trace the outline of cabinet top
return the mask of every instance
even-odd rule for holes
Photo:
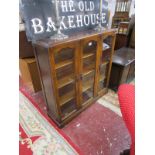
[[[125,66],[129,65],[131,63],[135,60],[135,50],[131,48],[124,47],[122,48],[121,48],[115,51],[114,55],[113,56],[113,63],[118,65]]]
[[[46,48],[53,47],[57,45],[64,44],[62,43],[67,43],[83,39],[90,37],[92,37],[98,35],[111,35],[115,34],[117,30],[115,29],[108,29],[101,31],[89,30],[85,32],[77,32],[77,34],[73,33],[75,34],[73,36],[69,36],[69,38],[63,40],[57,41],[59,40],[52,40],[49,38],[33,42],[33,45],[37,46],[38,45]]]

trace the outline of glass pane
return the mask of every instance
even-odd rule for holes
[[[103,47],[102,58],[102,62],[109,61],[110,60],[110,56],[112,48],[112,38],[113,37],[109,36],[103,40]]]
[[[58,92],[59,92],[60,104],[62,113],[64,117],[68,115],[68,114],[76,109],[76,100],[75,87],[75,83],[70,83],[72,84],[69,84],[61,88],[60,88]]]
[[[64,48],[59,51],[55,52],[54,55],[56,74],[57,84],[57,88],[59,99],[59,103],[63,118],[69,114],[75,110],[76,110],[76,99],[75,76],[75,65],[74,61],[75,49],[68,48]]]
[[[99,85],[98,90],[99,92],[103,90],[105,87],[106,89],[106,80],[102,80],[104,81],[99,81]]]
[[[105,88],[106,88],[106,79],[108,71],[109,65],[108,61],[107,63],[102,64],[100,68],[100,73],[99,82],[98,91],[100,91]]]
[[[60,68],[56,70],[56,76],[58,80],[62,80],[66,77],[70,76],[71,77],[75,77],[73,76],[74,74],[74,65],[67,65],[65,66]]]
[[[76,100],[74,97],[73,99],[69,101],[61,107],[62,117],[66,117],[67,116],[73,112],[76,111]]]
[[[59,50],[61,51],[55,52],[54,56],[55,60],[55,62],[56,64],[60,62],[62,62],[68,60],[72,60],[74,57],[74,49],[70,48],[65,48],[63,49]]]
[[[105,88],[106,88],[107,77],[109,66],[110,57],[112,49],[112,38],[113,37],[109,36],[103,40],[103,49],[101,57],[100,71],[99,69],[100,73],[98,88],[98,92],[99,92]]]
[[[93,98],[94,90],[94,84],[95,70],[96,58],[97,42],[95,41],[90,41],[84,46],[83,51],[83,65],[82,63],[83,68],[81,69],[83,69],[82,76],[82,103],[86,103],[87,100],[88,102],[88,100]]]
[[[88,100],[93,97],[94,84],[94,80],[95,72],[93,71],[88,74],[84,76],[83,75],[82,84],[82,93],[83,103],[87,101]]]
[[[75,83],[70,83],[72,84],[69,84],[59,89],[58,89],[60,101],[60,105],[62,105],[69,101],[75,97]]]

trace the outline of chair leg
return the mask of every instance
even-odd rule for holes
[[[130,149],[128,149],[124,150],[124,151],[119,154],[121,155],[130,155]]]

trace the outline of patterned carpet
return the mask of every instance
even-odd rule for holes
[[[114,105],[119,106],[118,96],[116,92],[110,89],[109,89],[107,94],[102,97],[102,99],[106,100],[108,102],[113,104]]]
[[[33,155],[31,154],[38,155],[75,155],[79,154],[66,140],[56,128],[49,123],[48,122],[46,118],[38,111],[24,95],[20,93],[19,96],[19,112],[20,132],[20,155]]]
[[[119,107],[119,104],[117,92],[113,91],[114,90],[109,89],[107,94],[102,97],[101,99],[105,100],[110,103],[114,105]],[[133,80],[129,83],[135,85],[135,80]]]

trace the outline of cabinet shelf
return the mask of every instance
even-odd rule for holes
[[[60,106],[62,106],[66,103],[73,99],[74,97],[75,99],[75,91],[71,91],[67,93],[61,97],[60,98]]]
[[[84,70],[82,75],[85,76],[93,72],[95,70],[93,69],[86,69]]]
[[[108,64],[110,62],[108,61],[104,61],[102,64],[102,66],[104,66]]]
[[[70,60],[66,60],[56,64],[55,67],[57,69],[64,67],[73,63],[73,60],[71,58]]]
[[[93,56],[94,56],[94,53],[88,53],[83,55],[83,59]]]
[[[88,67],[90,68],[84,68],[83,71],[83,76],[85,76],[91,73],[95,70],[95,68],[94,64],[93,64]]]
[[[88,82],[84,84],[82,90],[82,92],[84,92],[91,88],[92,88],[92,82]]]
[[[77,109],[76,109],[72,111],[67,113],[63,112],[65,113],[63,117],[62,116],[62,120],[64,120],[71,115],[77,111]]]
[[[65,76],[64,78],[58,80],[58,87],[59,89],[69,84],[74,82],[75,81],[74,78],[74,74],[70,74],[72,75]]]
[[[107,78],[106,77],[105,75],[100,75],[99,81],[103,81]]]

